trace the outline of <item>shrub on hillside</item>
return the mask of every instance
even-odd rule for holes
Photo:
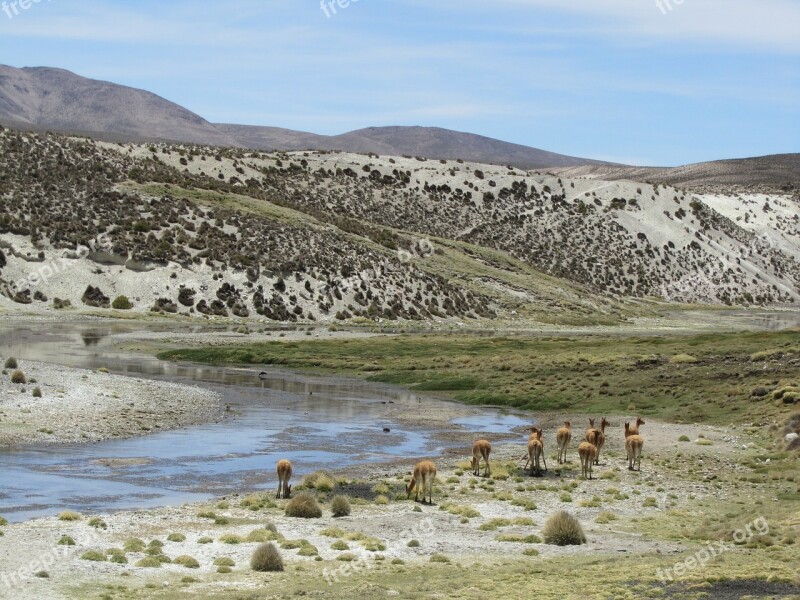
[[[563,510],[549,517],[543,529],[543,536],[546,543],[560,546],[573,545],[580,545],[586,543],[586,537],[578,520],[572,515]]]
[[[347,496],[340,495],[334,497],[331,502],[331,509],[334,517],[340,517],[349,516],[351,513],[351,506]]]
[[[276,572],[285,570],[280,552],[273,542],[268,542],[260,545],[254,552],[251,558],[250,565],[253,570],[259,572]]]
[[[293,497],[287,504],[285,512],[287,516],[299,518],[320,518],[322,515],[322,511],[315,497],[311,493],[303,492]]]

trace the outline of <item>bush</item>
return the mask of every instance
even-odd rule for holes
[[[59,514],[58,519],[62,521],[76,521],[82,518],[80,514],[76,512],[72,511],[64,511]]]
[[[548,544],[563,546],[570,545],[580,545],[586,543],[586,537],[578,520],[573,516],[565,511],[561,511],[549,517],[543,529],[544,540]]]
[[[107,525],[101,518],[97,517],[93,517],[88,521],[88,525],[97,529],[107,529]]]
[[[40,388],[37,385],[32,391],[32,396],[37,398],[41,398],[42,397],[42,393]]]
[[[18,367],[18,363],[16,359],[12,357],[10,357],[5,361],[5,365],[4,365],[6,369],[17,369]]]
[[[12,374],[11,378],[11,382],[15,384],[26,384],[27,380],[25,374],[20,370],[15,370]]]
[[[329,492],[333,490],[335,486],[334,480],[331,475],[324,471],[318,471],[308,475],[303,480],[303,486],[309,488],[316,489],[322,492]]]
[[[678,439],[678,441],[683,442],[689,442],[690,440],[690,438],[689,437],[685,435],[681,435]]]
[[[187,541],[186,540],[186,536],[184,534],[178,533],[171,533],[167,538],[168,541],[173,542],[178,542],[178,543]]]
[[[148,568],[160,568],[162,564],[157,558],[153,557],[147,557],[138,561],[136,564],[137,567]]]
[[[340,517],[349,516],[351,513],[351,506],[347,496],[340,495],[333,498],[331,502],[331,508],[333,517]]]
[[[231,567],[235,566],[235,561],[228,557],[220,557],[215,559],[213,563],[216,566],[227,567]]]
[[[343,551],[348,550],[350,549],[348,544],[343,540],[338,540],[331,544],[331,549],[339,551]]]
[[[69,546],[75,546],[76,544],[75,540],[71,537],[67,535],[63,535],[58,541],[58,545]]]
[[[114,299],[112,306],[113,309],[122,310],[129,310],[133,308],[133,305],[127,297],[123,295],[121,295]]]
[[[200,566],[199,562],[194,558],[190,556],[186,555],[182,555],[177,557],[173,560],[173,564],[177,564],[186,568],[194,569],[198,569]]]
[[[284,564],[280,552],[273,542],[269,542],[261,545],[255,550],[251,558],[250,565],[253,570],[259,572],[276,572],[284,570]]]
[[[315,497],[311,494],[304,492],[292,498],[287,504],[285,514],[290,517],[303,518],[320,518],[322,515],[322,511]]]
[[[84,560],[96,562],[106,562],[106,555],[100,552],[92,550],[90,550],[81,555],[81,559]]]
[[[145,551],[146,546],[143,540],[136,538],[131,538],[126,540],[123,547],[126,552],[132,552],[136,553]]]

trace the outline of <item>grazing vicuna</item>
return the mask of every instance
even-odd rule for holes
[[[532,428],[528,443],[528,459],[525,466],[526,468],[530,462],[531,468],[531,474],[537,476],[541,474],[541,463],[544,462],[544,469],[547,470],[546,464],[546,460],[544,457],[544,452],[542,436],[542,430],[539,428]]]
[[[279,481],[276,498],[289,498],[291,494],[291,485],[288,484],[292,474],[292,466],[291,462],[285,459],[283,459],[277,462],[276,469]]]
[[[485,463],[485,469],[484,476],[490,476],[490,469],[489,458],[491,451],[491,444],[488,440],[482,439],[474,443],[472,451],[472,466],[473,474],[477,476],[480,474],[480,463],[482,459]]]
[[[641,455],[644,441],[641,435],[630,433],[632,429],[629,423],[625,423],[625,444],[628,461],[628,469],[641,471]]]
[[[566,462],[567,447],[571,439],[571,423],[568,421],[564,421],[564,426],[558,429],[557,432],[556,438],[558,450],[558,463],[561,464]]]
[[[597,449],[595,445],[588,441],[584,441],[579,446],[578,451],[581,463],[582,476],[591,480],[592,478],[592,466],[597,454]]]
[[[422,491],[422,501],[423,505],[427,494],[430,504],[432,504],[432,492],[437,470],[434,463],[428,460],[417,462],[413,470],[411,481],[406,489],[407,497],[410,497],[412,490],[415,490],[415,501],[419,501],[419,495],[421,489]]]
[[[587,431],[585,437],[586,441],[592,443],[596,446],[597,452],[594,464],[599,465],[599,456],[605,442],[605,430],[609,423],[604,416],[601,420],[600,428],[594,428],[594,419],[590,419],[590,427]]]

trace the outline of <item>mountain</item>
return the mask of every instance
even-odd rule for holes
[[[212,124],[197,114],[147,91],[82,77],[65,70],[41,67],[20,69],[0,65],[0,122],[14,127],[81,134],[116,141],[172,141],[263,150],[340,150],[348,152],[422,156],[437,159],[460,159],[491,164],[512,165],[524,169],[607,164],[597,161],[567,156],[477,135],[430,127],[373,127],[330,137],[280,128],[227,124]]]
[[[45,128],[63,132],[111,134],[120,138],[141,139],[165,139],[214,145],[234,146],[238,144],[236,140],[221,132],[201,117],[150,92],[128,87],[80,77],[66,70],[50,68],[16,68],[0,65],[0,121],[17,125],[31,125],[37,129]]]

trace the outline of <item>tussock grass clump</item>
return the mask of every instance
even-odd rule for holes
[[[161,568],[162,562],[155,557],[145,557],[137,562],[135,566],[143,568]]]
[[[501,518],[494,518],[478,527],[479,530],[484,531],[493,531],[499,529],[497,528],[512,526],[531,526],[536,525],[532,519],[525,517],[520,517],[512,519],[505,518],[499,517]]]
[[[232,558],[228,557],[220,557],[215,559],[213,563],[215,566],[224,567],[231,567],[235,566],[235,562]]]
[[[18,367],[18,363],[15,357],[10,357],[5,361],[4,368],[9,369],[17,369]]]
[[[122,294],[114,299],[112,304],[112,308],[118,310],[129,310],[133,308],[133,305],[127,297]]]
[[[97,529],[107,529],[107,525],[104,520],[98,517],[93,517],[88,521],[88,525]]]
[[[123,549],[127,552],[132,552],[136,553],[145,551],[146,545],[143,540],[136,538],[130,538],[125,541],[123,545]]]
[[[343,540],[338,540],[334,542],[333,542],[330,547],[334,550],[341,551],[349,550],[350,548],[348,544]]]
[[[25,375],[22,371],[17,369],[12,373],[11,380],[12,384],[27,384],[27,379]]]
[[[586,543],[586,537],[578,520],[572,515],[564,511],[559,511],[549,517],[543,529],[543,533],[544,539],[547,544],[563,546],[570,545],[580,545]]]
[[[57,544],[59,545],[68,546],[75,546],[76,544],[75,540],[70,536],[66,535],[63,535],[59,540]]]
[[[538,544],[542,541],[537,535],[533,534],[527,535],[527,536],[519,534],[501,534],[496,536],[495,540],[499,542],[512,542],[517,543]]]
[[[678,439],[679,442],[690,442],[690,438],[689,437],[685,435],[681,435]]]
[[[182,555],[175,558],[172,562],[173,564],[177,564],[186,568],[194,569],[198,569],[200,566],[199,562],[194,558],[190,556],[186,555]]]
[[[672,364],[692,364],[697,362],[697,358],[688,354],[679,354],[671,357],[670,362]]]
[[[599,514],[595,520],[596,523],[601,524],[606,524],[618,519],[617,515],[609,511],[604,511]]]
[[[167,540],[171,542],[178,542],[178,543],[187,541],[186,540],[186,536],[184,534],[180,533],[173,533],[168,535]]]
[[[437,563],[451,563],[450,559],[446,556],[442,554],[438,553],[431,555],[430,560],[430,562]]]
[[[282,541],[285,539],[283,535],[274,531],[264,528],[251,531],[246,538],[246,542],[257,542]]]
[[[356,560],[357,558],[355,554],[351,553],[347,552],[349,553],[344,553],[337,556],[336,560],[344,562],[351,562]]]
[[[237,545],[243,543],[245,540],[241,536],[234,534],[226,534],[221,536],[219,540],[220,542],[231,545]]]
[[[331,502],[331,508],[333,517],[343,517],[351,515],[351,507],[348,496],[338,495],[333,498]]]
[[[202,545],[213,543],[213,539],[209,537],[205,536],[200,538],[199,538],[197,543],[200,544],[204,544]]]
[[[448,513],[466,518],[474,518],[482,516],[477,510],[469,506],[446,503],[442,503],[440,506],[440,510],[448,512]]]
[[[274,543],[270,542],[261,545],[255,550],[251,558],[250,565],[253,570],[259,572],[279,572],[284,570],[283,560],[277,547]]]
[[[322,511],[316,499],[312,494],[306,492],[302,492],[292,498],[286,505],[285,514],[290,517],[299,518],[320,518],[322,515]]]
[[[335,486],[335,482],[332,476],[328,473],[324,471],[317,471],[304,477],[302,485],[306,488],[315,489],[321,492],[329,492],[333,490]]]
[[[94,562],[106,562],[107,560],[106,555],[98,551],[90,550],[85,552],[81,555],[81,559]]]
[[[0,518],[0,526],[3,526],[8,525],[8,521],[4,518],[1,515]]]
[[[58,519],[62,521],[72,522],[73,521],[78,521],[83,517],[79,513],[72,511],[64,511],[59,514]]]

